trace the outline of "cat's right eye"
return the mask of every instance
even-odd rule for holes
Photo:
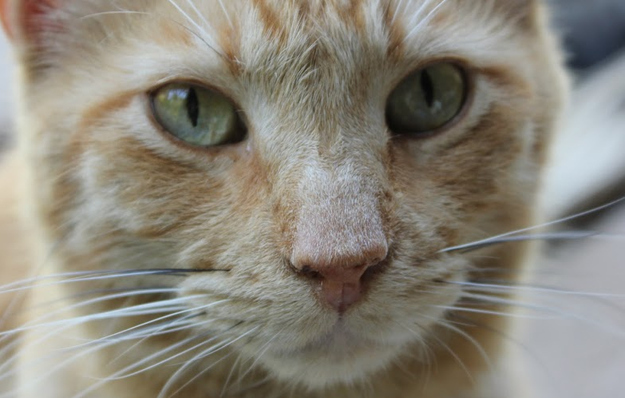
[[[234,143],[241,141],[245,138],[246,133],[244,124],[240,117],[237,109],[229,99],[217,91],[195,85],[182,83],[173,83],[163,86],[150,94],[150,99],[153,113],[156,120],[165,130],[178,139],[194,146],[203,147],[210,147]]]
[[[423,68],[413,73],[407,77],[397,86],[388,99],[386,113],[388,126],[394,134],[422,135],[436,131],[450,124],[463,111],[468,95],[468,87],[466,73],[461,67],[453,63],[441,62]]]

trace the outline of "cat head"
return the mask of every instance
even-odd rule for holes
[[[176,277],[130,277],[94,282],[98,288],[145,287],[163,283],[177,289],[199,316],[193,334],[209,330],[281,379],[316,386],[361,379],[428,341],[463,296],[461,284],[483,271],[514,275],[523,257],[519,246],[492,249],[478,256],[444,249],[530,225],[541,168],[565,89],[555,45],[546,31],[542,9],[535,1],[322,0],[176,0],[4,0],[2,16],[21,66],[20,132],[30,160],[36,203],[57,268],[61,271],[181,270]]]

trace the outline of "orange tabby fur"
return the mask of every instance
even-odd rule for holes
[[[190,2],[121,0],[59,1],[28,15],[34,0],[9,0],[1,3],[21,69],[19,128],[24,165],[4,164],[3,176],[28,172],[37,230],[41,232],[39,259],[29,264],[43,264],[43,274],[92,270],[184,268],[227,270],[176,278],[160,276],[131,277],[35,288],[31,300],[45,303],[91,290],[164,285],[181,288],[181,296],[201,294],[189,303],[207,307],[201,320],[211,320],[211,333],[233,344],[194,364],[169,392],[182,388],[183,397],[421,397],[426,398],[523,396],[522,387],[514,384],[497,331],[505,329],[508,321],[497,316],[449,311],[465,294],[456,281],[467,281],[482,271],[511,280],[519,278],[531,252],[528,245],[497,246],[474,254],[440,253],[445,248],[532,225],[540,172],[566,91],[557,48],[547,30],[542,5],[530,0],[429,1],[421,0],[213,0]],[[75,359],[55,376],[32,382],[67,355],[55,350],[77,343],[72,338],[92,340],[137,324],[147,318],[127,318],[83,325],[37,346],[36,341],[50,330],[29,330],[21,349],[18,384],[21,397],[70,397],[88,390],[87,397],[157,397],[177,367],[160,366],[133,377],[107,381],[92,392],[88,388],[113,373],[194,334],[207,334],[206,325],[174,334],[113,345]],[[145,93],[166,82],[182,80],[202,83],[224,92],[242,108],[251,131],[246,141],[229,146],[205,149],[189,148],[160,131],[149,114]],[[470,107],[451,127],[429,138],[392,137],[385,126],[384,109],[389,92],[412,70],[435,60],[455,60],[469,69],[473,92]],[[316,283],[293,271],[288,261],[332,261],[337,268],[358,260],[378,245],[387,245],[389,255],[366,281],[364,298],[342,315],[322,303]],[[111,301],[90,308],[94,313],[151,301],[158,296],[143,296]],[[2,257],[2,269],[17,269],[18,254]],[[20,238],[13,226],[2,224],[3,229]],[[193,357],[196,351],[178,358],[174,365]],[[5,183],[2,195],[8,195],[13,184]]]

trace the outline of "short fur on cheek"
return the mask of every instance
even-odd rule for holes
[[[489,333],[454,322],[454,305],[465,304],[460,283],[494,269],[514,280],[529,252],[528,246],[495,247],[477,255],[441,252],[446,248],[532,225],[537,181],[565,87],[554,45],[545,31],[538,6],[532,1],[431,2],[418,0],[302,1],[237,0],[196,2],[108,0],[60,1],[44,15],[17,0],[4,0],[3,22],[14,33],[14,21],[22,21],[18,31],[35,33],[26,21],[42,20],[41,49],[24,48],[21,127],[33,177],[34,199],[57,272],[180,269],[179,279],[158,278],[197,311],[198,326],[167,338],[149,338],[150,348],[119,359],[118,370],[193,336],[214,336],[226,346],[216,357],[197,358],[197,367],[213,368],[186,387],[191,397],[220,394],[238,363],[253,364],[241,377],[243,384],[259,385],[255,396],[278,397],[291,384],[298,397],[357,397],[366,384],[377,397],[423,392],[425,397],[451,397],[470,389],[480,393],[461,369],[467,365],[476,375],[489,369],[472,344],[496,358],[500,348]],[[215,148],[193,148],[168,135],[150,114],[149,93],[166,83],[181,81],[216,88],[240,106],[249,134],[243,142]],[[386,125],[385,103],[390,93],[408,73],[434,62],[453,62],[466,70],[471,89],[468,107],[452,126],[428,138],[393,134]],[[385,253],[362,279],[360,302],[340,312],[324,301],[323,284],[305,272],[307,264],[341,267],[363,260],[372,248]],[[140,384],[140,398],[157,396],[173,373],[166,367],[154,367],[146,384],[132,378],[110,381],[100,388],[124,398]],[[86,359],[93,379],[110,377],[101,365],[131,347],[133,342],[105,348]],[[90,281],[92,290],[152,286],[155,278]],[[438,372],[428,385],[398,377],[406,365],[419,379],[430,367],[426,353],[433,345]],[[466,322],[501,328],[505,322],[495,316],[462,314]],[[60,398],[83,390],[84,381],[61,387]],[[96,327],[83,330],[85,339],[98,339]],[[31,376],[37,371],[27,366],[20,371]],[[65,291],[80,294],[80,287],[68,286]],[[132,327],[132,320],[112,328]],[[104,302],[101,311],[116,308]]]

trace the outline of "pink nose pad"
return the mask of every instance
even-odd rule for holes
[[[359,266],[352,268],[340,268],[328,267],[317,271],[322,278],[321,283],[321,295],[323,300],[337,311],[341,313],[345,312],[348,308],[359,301],[362,295],[362,289],[361,280],[362,276],[369,267],[365,266]]]
[[[315,262],[309,262],[303,257],[294,257],[293,265],[305,275],[312,279],[320,280],[320,299],[339,313],[343,313],[361,299],[363,291],[362,286],[362,277],[368,269],[378,264],[387,257],[387,246],[385,240],[382,244],[370,246],[357,255],[334,257],[332,262],[319,261]]]

